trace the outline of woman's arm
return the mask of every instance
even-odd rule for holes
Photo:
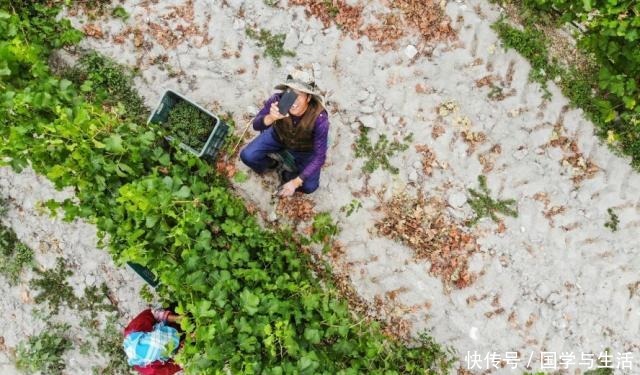
[[[314,129],[313,150],[313,155],[309,163],[299,175],[300,179],[305,180],[319,171],[324,164],[326,158],[326,154],[328,146],[328,138],[329,124],[327,112],[323,111],[316,120]]]
[[[265,120],[266,117],[269,116],[272,104],[277,102],[280,99],[281,95],[280,93],[276,93],[266,100],[263,107],[256,116],[253,121],[253,126],[254,130],[258,131],[262,131],[268,128],[274,121],[270,119]]]

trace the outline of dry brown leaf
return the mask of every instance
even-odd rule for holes
[[[88,24],[83,27],[83,31],[86,36],[97,39],[101,39],[105,36],[101,28],[96,24]]]

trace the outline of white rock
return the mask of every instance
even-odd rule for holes
[[[361,105],[360,110],[361,113],[370,114],[374,112],[374,109],[370,106],[362,106]]]
[[[294,29],[290,29],[289,33],[287,35],[283,44],[283,48],[288,50],[292,50],[296,48],[298,46],[299,42],[299,38],[297,33]]]
[[[243,6],[244,0],[227,0],[227,2],[226,2],[229,6],[235,10],[238,10]]]
[[[419,161],[417,161],[413,163],[413,166],[416,170],[420,170],[422,167],[422,163]]]
[[[472,340],[476,341],[479,339],[478,334],[478,328],[476,327],[471,327],[470,331],[469,332],[469,336]]]
[[[383,107],[385,111],[387,111],[391,110],[392,106],[390,102],[389,101],[385,101],[383,104]]]
[[[369,92],[365,90],[361,90],[357,93],[356,98],[359,102],[361,102],[365,100],[369,97]]]
[[[372,93],[364,102],[363,104],[366,106],[373,106],[376,100],[376,95]]]
[[[92,286],[96,285],[97,280],[95,276],[91,275],[87,275],[85,278],[85,281],[88,286]]]
[[[547,296],[546,301],[549,304],[554,305],[558,305],[563,301],[562,297],[559,293],[554,291],[555,292],[552,292]]]
[[[313,39],[312,35],[308,34],[306,34],[302,40],[302,43],[305,45],[312,45],[313,43]]]
[[[321,65],[318,63],[312,63],[312,67],[314,72],[315,79],[318,80],[321,76],[322,72]]]
[[[246,112],[251,114],[255,114],[259,111],[257,107],[253,105],[250,105],[246,107]]]
[[[448,201],[449,205],[453,207],[458,208],[462,207],[467,201],[467,198],[465,194],[461,192],[457,192],[453,193],[449,196]]]
[[[405,49],[404,51],[406,56],[410,59],[412,59],[418,52],[418,51],[415,46],[411,45],[408,45]]]
[[[277,214],[275,210],[272,210],[268,215],[267,219],[268,221],[273,222],[277,220],[278,219]]]
[[[515,153],[514,151],[513,157],[517,160],[521,160],[528,154],[528,150],[527,148],[523,148],[519,150],[518,149]]]
[[[408,175],[408,180],[411,182],[417,182],[418,178],[418,173],[415,169],[411,169]]]
[[[544,153],[544,149],[540,148],[537,148],[533,151],[538,155],[542,155]]]
[[[375,129],[377,126],[377,121],[375,117],[371,115],[367,115],[363,116],[359,116],[358,120],[364,127],[369,128]]]
[[[233,25],[233,29],[236,30],[241,30],[245,28],[246,24],[246,23],[244,20],[240,19],[235,19]]]

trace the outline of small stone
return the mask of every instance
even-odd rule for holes
[[[285,39],[283,46],[284,49],[288,50],[292,50],[296,48],[299,44],[299,38],[297,33],[294,29],[290,29],[290,30]]]
[[[528,152],[527,148],[522,148],[513,153],[513,157],[517,160],[522,160],[528,153]]]
[[[277,218],[277,214],[274,209],[273,211],[272,211],[268,214],[267,219],[268,221],[273,222],[277,221],[278,217]]]
[[[377,127],[377,121],[375,117],[371,115],[366,115],[364,116],[359,116],[358,120],[364,127],[374,129]]]
[[[246,24],[246,23],[244,20],[240,19],[235,19],[233,25],[233,29],[236,30],[241,30],[245,28]]]
[[[357,93],[356,98],[359,102],[361,102],[365,100],[369,97],[369,92],[366,90],[361,90]]]
[[[537,148],[534,150],[535,154],[540,155],[542,155],[544,153],[544,149],[540,148]]]
[[[250,105],[246,107],[246,109],[247,113],[254,114],[255,114],[259,111],[258,108],[252,105]]]
[[[302,43],[305,45],[312,45],[313,43],[313,39],[312,35],[308,34],[302,39]]]
[[[562,299],[561,295],[557,292],[553,291],[555,292],[551,292],[547,297],[545,301],[549,304],[554,305],[559,305],[562,300]]]
[[[522,233],[526,232],[526,228],[525,227],[521,227],[520,229]]]
[[[415,46],[411,45],[409,45],[405,48],[404,52],[406,56],[410,59],[412,59],[418,52],[418,51]]]
[[[317,80],[321,77],[322,73],[321,65],[317,63],[312,63],[312,67],[314,72],[314,78]]]
[[[417,170],[421,169],[422,167],[422,163],[419,161],[417,161],[413,163],[413,167]]]
[[[364,102],[363,104],[366,106],[373,106],[376,100],[376,95],[372,93]]]
[[[542,283],[538,285],[535,291],[536,295],[542,299],[546,299],[550,294],[551,291],[549,287],[546,285]]]
[[[385,111],[389,111],[392,107],[391,103],[389,101],[385,101],[383,104],[383,107]]]
[[[415,169],[411,169],[408,175],[408,180],[411,182],[417,182],[418,178],[418,173]]]
[[[87,275],[85,278],[85,283],[89,286],[95,286],[97,281],[95,276],[91,275]]]
[[[232,9],[237,10],[238,10],[243,6],[244,0],[229,0],[226,2]]]
[[[469,332],[469,336],[472,340],[476,341],[479,339],[478,334],[478,328],[476,327],[471,327],[470,331]]]
[[[374,112],[374,109],[370,106],[362,106],[361,105],[360,110],[361,113],[370,114]]]
[[[465,194],[461,192],[455,192],[449,196],[448,201],[449,205],[453,207],[458,208],[462,207],[467,201],[467,198]]]

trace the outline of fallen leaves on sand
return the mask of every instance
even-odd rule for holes
[[[467,155],[469,156],[475,152],[477,146],[485,142],[487,138],[485,133],[481,132],[474,132],[470,130],[464,130],[460,133],[468,147],[467,150]]]
[[[412,28],[418,32],[424,42],[440,41],[452,38],[456,34],[451,26],[451,20],[447,17],[439,3],[431,0],[399,0],[388,3],[390,7],[389,12],[376,14],[373,22],[363,26],[362,12],[363,6],[350,6],[343,0],[290,0],[288,5],[301,5],[306,7],[307,14],[317,17],[323,24],[326,29],[333,22],[355,39],[364,36],[368,37],[379,50],[388,50],[397,47],[397,41],[406,36],[408,30]]]
[[[88,24],[83,27],[83,31],[86,36],[97,39],[101,39],[105,36],[101,28],[96,24]]]
[[[201,27],[195,22],[195,12],[193,0],[188,0],[183,5],[167,7],[171,10],[167,14],[148,19],[142,22],[138,16],[138,22],[134,28],[130,26],[126,27],[112,38],[113,42],[117,44],[123,44],[129,35],[133,34],[133,41],[136,48],[140,48],[147,47],[146,43],[151,40],[160,45],[166,50],[173,50],[180,44],[195,37],[200,37],[200,40],[195,39],[195,46],[200,47],[209,42],[208,27],[209,18],[204,23]]]
[[[494,144],[490,150],[479,155],[478,154],[478,159],[481,165],[483,166],[482,173],[486,174],[493,170],[495,162],[496,157],[501,154],[501,146],[498,144]]]
[[[426,200],[423,194],[419,193],[417,198],[411,198],[404,194],[399,194],[377,208],[384,213],[384,218],[376,223],[376,228],[380,234],[402,242],[413,249],[415,258],[428,260],[431,264],[430,273],[441,278],[446,287],[464,288],[473,282],[474,276],[468,271],[468,258],[479,249],[475,237],[465,232],[462,226],[453,222],[445,216],[443,203],[435,199]]]
[[[439,105],[437,109],[437,112],[439,116],[445,117],[452,113],[456,113],[459,111],[459,107],[457,103],[455,101],[451,100],[447,100]]]
[[[349,6],[345,1],[341,0],[325,1],[327,0],[289,0],[288,5],[301,5],[306,7],[307,14],[317,17],[323,24],[325,28],[329,27],[333,21],[348,33],[354,36],[358,36],[358,30],[362,22],[361,16],[362,6]]]
[[[573,173],[572,180],[576,185],[583,181],[583,180],[593,178],[600,169],[591,159],[586,159],[580,150],[576,140],[570,138],[565,135],[561,120],[554,127],[549,146],[561,148],[566,153],[561,162],[562,165],[566,167],[571,167]]]
[[[403,24],[412,26],[417,29],[422,37],[426,41],[436,41],[445,40],[454,36],[455,33],[451,26],[450,20],[446,15],[443,8],[437,2],[430,0],[396,0],[391,2],[391,7],[401,10],[403,15]]]
[[[315,215],[315,202],[301,193],[297,192],[292,196],[279,199],[276,211],[280,214],[294,221],[294,222],[307,221],[311,220]]]
[[[233,162],[229,162],[222,160],[217,160],[216,163],[216,168],[217,172],[229,178],[232,178],[236,173],[236,168],[234,163]]]
[[[433,127],[431,135],[434,140],[435,140],[441,136],[445,133],[445,127],[441,124],[437,124],[433,126]]]
[[[425,176],[431,176],[433,171],[434,167],[439,165],[439,164],[434,153],[428,146],[421,144],[415,146],[416,151],[422,155],[422,159],[421,162],[422,166],[422,170]]]

